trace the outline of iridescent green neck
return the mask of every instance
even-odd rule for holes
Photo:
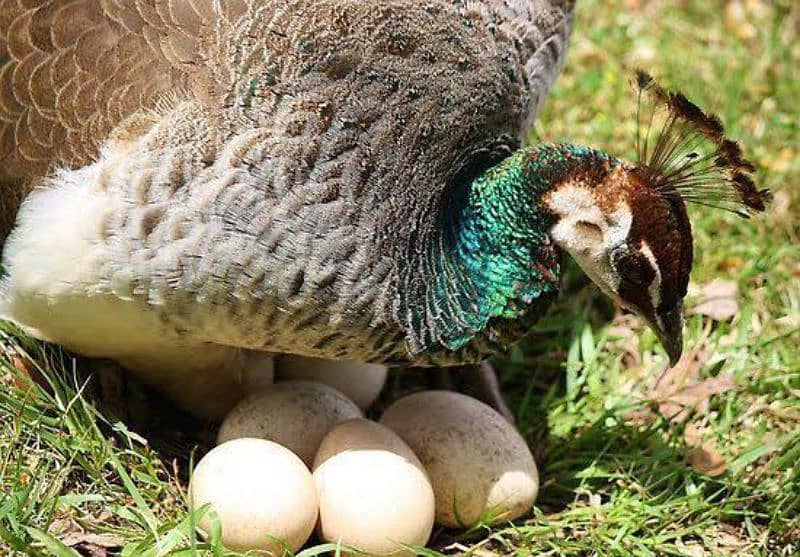
[[[516,291],[523,286],[520,282],[539,282],[543,271],[537,265],[538,247],[544,244],[550,245],[548,236],[554,218],[541,204],[542,195],[574,175],[612,159],[609,155],[586,147],[569,145],[544,145],[518,151],[476,179],[469,187],[465,201],[459,213],[450,225],[457,261],[467,269],[473,282],[478,285],[488,304],[504,304],[517,295],[527,302],[529,292]],[[497,307],[492,313],[506,318],[509,307],[501,310]]]
[[[443,207],[441,225],[443,232],[429,247],[422,267],[428,287],[424,307],[418,309],[417,318],[428,320],[419,327],[422,345],[435,342],[449,350],[489,351],[514,341],[529,328],[543,310],[537,302],[550,297],[558,291],[560,271],[560,252],[548,236],[555,218],[542,204],[542,195],[572,176],[612,160],[610,156],[589,148],[567,145],[548,145],[519,150],[469,184]]]

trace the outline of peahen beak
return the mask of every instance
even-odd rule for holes
[[[659,313],[658,316],[651,325],[668,355],[671,367],[677,363],[681,356],[683,348],[683,328],[684,324],[683,315],[683,305],[680,301],[675,307],[668,311]]]

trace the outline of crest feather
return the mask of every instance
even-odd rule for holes
[[[679,91],[669,91],[659,86],[650,74],[638,69],[634,79],[638,90],[636,147],[637,151],[637,171],[654,187],[665,195],[677,195],[687,202],[716,207],[747,217],[750,213],[763,211],[770,198],[769,190],[759,190],[750,175],[755,171],[755,166],[745,158],[739,144],[725,136],[725,130],[721,120],[717,115],[705,112]]]

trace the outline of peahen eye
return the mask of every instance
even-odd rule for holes
[[[654,279],[654,272],[648,261],[644,257],[637,253],[632,253],[626,249],[617,249],[612,254],[612,262],[622,281],[639,286],[647,286]]]

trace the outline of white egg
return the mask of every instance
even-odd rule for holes
[[[481,521],[491,524],[511,520],[527,513],[535,500],[539,485],[537,469],[532,455],[523,438],[500,414],[486,404],[465,395],[448,391],[426,391],[409,395],[392,404],[382,416],[380,422],[394,431],[409,445],[427,470],[436,496],[436,522],[447,527],[470,527]]]
[[[315,485],[309,470],[297,456],[287,449],[273,442],[260,439],[245,438],[233,440],[218,446],[205,455],[197,465],[192,476],[189,489],[193,506],[196,510],[209,503],[220,520],[223,544],[229,549],[237,551],[266,550],[277,556],[284,553],[282,543],[294,552],[306,542],[314,528],[318,513],[318,500]],[[209,511],[199,521],[199,526],[209,533],[214,525]]]
[[[267,439],[289,448],[309,467],[313,462],[314,456],[324,436],[337,424],[350,419],[363,416],[360,409],[340,392],[324,384],[301,381],[288,381],[273,385],[244,399],[225,418],[218,433],[217,442],[221,443],[233,439],[247,437]]]
[[[411,553],[398,544],[425,546],[433,528],[435,502],[432,487],[422,465],[408,446],[389,429],[375,422],[363,419],[356,419],[338,425],[324,439],[315,460],[313,476],[317,486],[320,507],[319,526],[320,535],[325,541],[351,547],[372,555],[406,555]]]
[[[279,357],[276,366],[276,374],[279,379],[307,380],[320,382],[331,386],[342,392],[352,400],[363,410],[368,409],[377,398],[385,384],[388,370],[385,365],[339,361],[285,354]]]

